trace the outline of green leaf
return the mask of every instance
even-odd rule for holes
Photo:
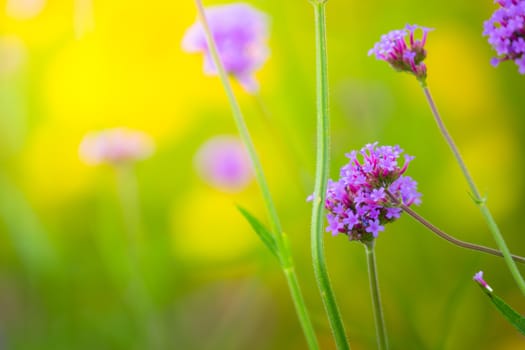
[[[279,250],[273,234],[254,216],[241,206],[237,205],[237,208],[257,234],[261,240],[267,247],[271,251],[273,255],[279,258]]]
[[[502,299],[496,295],[492,293],[483,287],[481,287],[485,293],[491,300],[500,313],[522,334],[525,335],[525,318],[510,306]]]

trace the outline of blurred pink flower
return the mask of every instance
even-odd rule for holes
[[[227,192],[238,192],[247,186],[252,179],[253,175],[248,155],[239,139],[232,136],[218,136],[211,139],[202,145],[195,156],[194,163],[197,171],[204,181],[212,186]]]
[[[226,72],[234,76],[247,92],[254,93],[258,91],[259,86],[254,77],[254,72],[264,64],[270,54],[267,46],[268,30],[268,19],[267,15],[247,4],[241,3],[234,3],[229,5],[210,6],[206,8],[206,17],[217,46],[218,51],[225,68]],[[204,53],[204,72],[209,75],[217,75],[217,70],[210,54],[203,29],[201,23],[197,21],[186,31],[182,43],[183,50],[192,53],[200,52]]]
[[[6,35],[0,37],[0,78],[9,76],[16,73],[21,70],[28,58],[27,48],[23,41],[19,37],[12,35]]]
[[[46,4],[46,0],[7,0],[6,7],[6,11],[8,16],[21,20],[29,19],[34,17],[41,13],[44,8]]]
[[[145,133],[124,128],[115,128],[97,132],[92,132],[87,134],[80,144],[79,153],[82,160],[91,165],[96,165],[104,163],[115,165],[137,161],[147,158],[153,153],[154,147],[153,140]]]

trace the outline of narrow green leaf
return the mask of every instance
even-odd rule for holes
[[[510,306],[501,298],[482,287],[481,288],[485,293],[491,300],[500,313],[522,334],[525,335],[525,318]]]
[[[279,258],[279,254],[278,247],[275,240],[274,235],[254,216],[241,206],[237,205],[237,208],[247,221],[261,240],[267,247],[271,251],[273,255]]]

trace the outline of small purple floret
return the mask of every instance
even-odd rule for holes
[[[497,57],[491,59],[491,64],[496,67],[501,62],[509,60],[513,60],[517,66],[520,74],[525,74],[525,0],[495,0],[501,7],[496,10],[490,19],[484,22],[483,36],[487,36],[489,42],[497,53]]]
[[[268,33],[268,19],[267,15],[251,6],[243,3],[234,3],[226,5],[210,6],[206,8],[205,13],[221,59],[227,72],[235,77],[245,90],[251,93],[257,92],[259,87],[254,74],[266,61],[269,56],[269,49],[267,45]],[[217,71],[208,48],[204,31],[200,22],[196,21],[186,32],[182,42],[183,49],[187,52],[193,53],[200,52],[204,54],[204,70],[206,74],[216,75]]]
[[[327,216],[328,224],[327,230],[334,235],[343,234],[347,235],[350,240],[358,240],[364,242],[375,239],[384,229],[384,225],[394,221],[400,217],[401,209],[397,207],[400,202],[408,206],[412,204],[419,204],[421,195],[417,190],[417,184],[412,178],[403,175],[413,157],[405,156],[403,165],[397,163],[403,151],[399,146],[379,146],[375,143],[366,145],[359,151],[353,151],[346,155],[350,162],[341,169],[339,181],[329,180],[327,190],[325,206],[328,212]]]
[[[405,28],[400,30],[394,30],[382,36],[380,41],[376,43],[374,47],[368,52],[368,55],[374,55],[377,59],[387,61],[395,70],[413,73],[423,84],[427,75],[426,65],[423,62],[426,57],[427,53],[424,47],[425,45],[428,33],[432,29],[416,25],[409,25],[407,24]],[[422,33],[421,39],[415,39],[415,32],[420,29]]]

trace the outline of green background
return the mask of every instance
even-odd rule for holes
[[[0,2],[0,349],[302,349],[306,348],[280,268],[234,207],[238,202],[261,218],[266,217],[256,184],[232,195],[209,187],[194,173],[193,156],[200,146],[213,136],[237,132],[219,79],[202,75],[202,56],[183,54],[180,43],[185,30],[196,18],[192,0],[114,1],[93,0],[94,27],[89,27],[89,12],[76,12],[75,7],[90,0],[27,0],[28,6],[37,6],[34,17],[17,18],[5,12],[12,0]],[[523,79],[512,62],[495,69],[488,63],[494,53],[481,34],[483,23],[495,8],[492,2],[425,1],[329,1],[327,7],[329,72],[331,100],[331,174],[334,179],[346,161],[345,154],[370,142],[399,145],[415,158],[406,173],[418,181],[424,201],[417,211],[443,230],[463,240],[495,246],[448,148],[436,127],[419,85],[412,76],[394,72],[387,64],[366,55],[381,34],[414,23],[434,28],[427,42],[428,83],[444,119],[514,254],[525,255],[522,227],[524,158]],[[471,278],[480,269],[496,292],[519,311],[525,304],[502,259],[462,250],[443,241],[405,215],[381,234],[377,243],[377,263],[391,349],[515,349],[523,347],[523,338],[500,316]],[[250,3],[271,16],[270,61],[257,73],[262,88],[258,97],[249,96],[235,85],[296,260],[298,275],[323,349],[335,348],[314,279],[309,249],[310,204],[304,200],[312,192],[315,156],[315,65],[313,10],[307,0],[255,0]],[[141,237],[136,264],[129,263],[122,211],[119,203],[115,172],[109,166],[89,167],[78,159],[78,145],[86,132],[121,126],[142,130],[155,137],[156,153],[136,166],[141,215]],[[327,234],[325,244],[329,272],[353,350],[376,347],[364,249],[360,244]],[[15,69],[1,69],[15,61]]]

